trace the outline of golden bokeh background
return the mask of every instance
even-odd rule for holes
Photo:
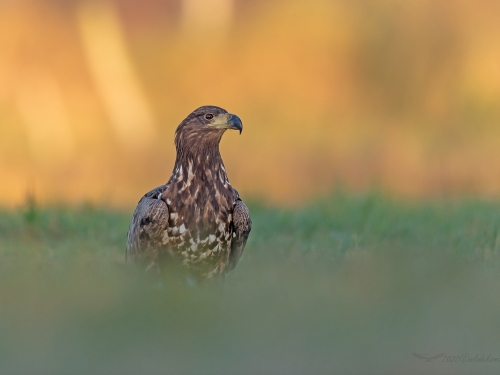
[[[395,194],[412,197],[472,194],[495,197],[500,196],[500,2],[493,0],[312,0],[308,1],[200,0],[87,1],[83,0],[21,0],[0,2],[0,206],[18,206],[32,193],[40,202],[88,202],[127,207],[133,206],[144,192],[168,180],[174,160],[173,133],[179,122],[192,110],[204,104],[218,105],[242,117],[245,129],[240,137],[235,131],[225,134],[221,147],[229,177],[244,198],[255,197],[282,204],[300,204],[339,186],[359,191],[375,186]]]

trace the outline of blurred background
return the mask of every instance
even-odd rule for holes
[[[417,1],[377,0],[313,0],[309,1],[219,0],[145,0],[141,1],[21,0],[0,2],[0,205],[13,207],[23,202],[29,192],[42,202],[92,202],[131,207],[145,191],[168,180],[175,156],[172,133],[186,115],[201,105],[215,104],[241,116],[245,128],[241,137],[235,132],[226,134],[220,146],[230,179],[244,197],[258,197],[277,204],[300,204],[339,185],[357,191],[376,186],[400,196],[413,197],[473,194],[498,198],[500,189],[500,2],[493,0],[421,0]]]

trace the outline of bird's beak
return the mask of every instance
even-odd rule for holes
[[[221,114],[216,116],[209,125],[219,129],[228,129],[239,130],[240,134],[241,134],[243,128],[241,119],[237,116],[229,113],[224,113],[226,114]]]

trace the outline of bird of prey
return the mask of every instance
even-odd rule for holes
[[[245,247],[252,225],[248,208],[240,198],[238,193],[229,182],[219,150],[219,143],[226,130],[231,129],[242,131],[242,123],[239,117],[215,106],[204,106],[195,110],[180,123],[175,132],[176,159],[172,174],[168,182],[146,193],[140,200],[134,212],[128,232],[128,239],[126,249],[126,262],[142,265],[146,269],[162,274],[181,270],[181,274],[195,282],[210,279],[224,279],[225,274],[236,266]]]

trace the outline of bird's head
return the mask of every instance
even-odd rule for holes
[[[201,146],[205,144],[218,144],[224,132],[229,129],[237,130],[241,133],[243,128],[241,120],[238,116],[229,113],[225,110],[219,107],[213,106],[204,106],[195,110],[183,120],[177,128],[175,135],[175,141],[177,146],[191,147],[196,145]]]

